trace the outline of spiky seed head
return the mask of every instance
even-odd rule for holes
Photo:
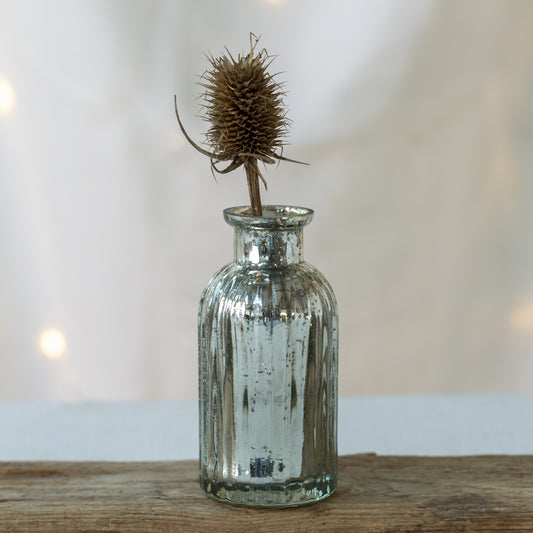
[[[251,157],[266,163],[273,163],[276,156],[276,150],[283,146],[289,123],[283,101],[284,92],[281,87],[267,71],[272,59],[265,50],[255,55],[253,49],[243,58],[240,54],[235,60],[230,54],[215,58],[209,57],[212,68],[203,75],[203,85],[206,89],[204,97],[205,118],[211,125],[206,135],[208,144],[219,161],[234,161],[242,163]]]
[[[251,45],[251,52],[244,57],[239,55],[236,60],[229,53],[218,58],[208,57],[212,68],[204,73],[201,85],[205,86],[204,103],[205,114],[203,118],[212,124],[205,135],[211,151],[206,150],[197,145],[189,136],[182,123],[179,115],[176,96],[174,98],[176,115],[181,131],[190,144],[198,151],[211,159],[212,171],[224,174],[243,166],[246,174],[251,204],[252,213],[257,216],[262,216],[259,180],[266,186],[266,182],[258,166],[258,161],[271,164],[278,160],[300,163],[285,157],[280,153],[276,153],[276,149],[283,147],[289,124],[282,98],[285,94],[281,87],[267,71],[272,59],[265,50],[254,55],[255,45]],[[220,169],[216,163],[230,161],[226,168]],[[252,33],[249,38],[255,37]]]

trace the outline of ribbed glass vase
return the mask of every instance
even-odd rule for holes
[[[337,308],[334,293],[324,277],[303,259],[303,228],[313,217],[313,210],[298,207],[263,206],[263,217],[250,216],[250,207],[237,207],[224,210],[224,218],[234,229],[234,260],[216,273],[204,291],[200,302],[199,319],[200,484],[207,493],[225,502],[239,505],[269,507],[285,507],[311,503],[329,496],[335,490],[337,478],[337,373],[338,345]]]

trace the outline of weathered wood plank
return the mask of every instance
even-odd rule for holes
[[[224,505],[206,497],[197,486],[197,461],[136,463],[60,462],[0,463],[0,532],[35,532],[206,532],[268,531],[301,532],[448,532],[490,532],[533,531],[533,456],[415,457],[395,457],[364,454],[340,457],[340,477],[337,492],[328,500],[308,507],[280,510],[255,510]]]

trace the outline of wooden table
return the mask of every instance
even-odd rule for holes
[[[0,462],[0,532],[35,532],[235,532],[239,531],[328,532],[455,532],[533,532],[533,456],[481,456],[459,457],[382,456],[371,454],[341,456],[339,463],[339,484],[336,493],[324,502],[296,509],[260,510],[234,507],[219,503],[205,496],[197,484],[197,461],[148,462]]]

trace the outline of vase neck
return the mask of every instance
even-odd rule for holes
[[[239,228],[235,228],[234,241],[234,258],[235,262],[276,267],[299,263],[303,262],[303,230],[277,230],[273,231],[263,230],[253,230],[249,231]]]
[[[248,207],[229,208],[224,211],[224,216],[227,222],[234,227],[234,259],[237,263],[261,266],[280,267],[303,262],[303,227],[310,222],[313,212],[309,209],[279,206],[263,206],[263,217],[250,216]]]

